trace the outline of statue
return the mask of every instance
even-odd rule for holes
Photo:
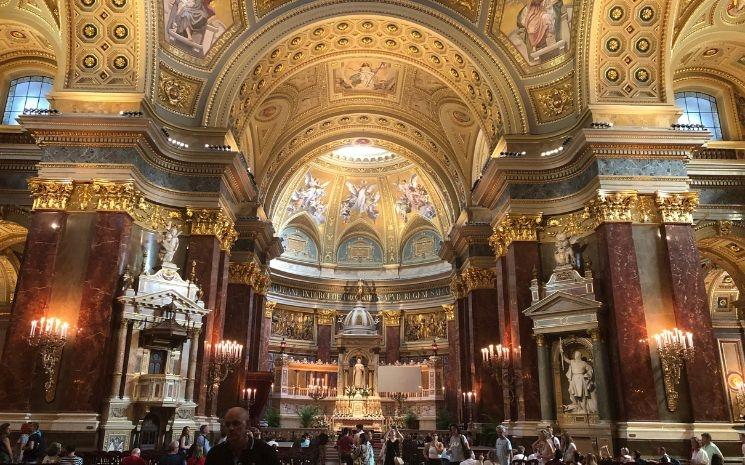
[[[164,231],[160,235],[158,241],[160,244],[159,256],[162,264],[171,263],[179,243],[179,236],[181,232],[178,226],[173,223],[170,220],[165,227]]]
[[[356,362],[353,368],[353,385],[355,389],[361,389],[366,386],[365,377],[365,367],[362,363],[361,357],[357,357]]]
[[[360,278],[357,283],[356,300],[358,301],[362,301],[364,296],[364,284],[363,282]]]
[[[564,233],[558,233],[556,237],[556,241],[554,255],[556,267],[560,266],[573,265],[575,256],[571,244],[570,238]]]
[[[594,401],[591,402],[592,393],[595,389],[593,378],[594,371],[592,365],[587,361],[582,358],[582,354],[579,350],[575,350],[571,359],[565,356],[563,352],[563,347],[560,346],[562,361],[568,364],[566,374],[569,384],[568,388],[571,404],[564,407],[566,411],[570,411],[574,413],[596,413],[597,409]]]

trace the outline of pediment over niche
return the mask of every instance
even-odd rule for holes
[[[533,329],[536,334],[545,333],[559,333],[594,328],[598,327],[598,314],[603,304],[595,300],[561,291],[557,291],[535,303],[522,312],[533,320],[534,324]]]
[[[173,304],[175,310],[184,313],[204,315],[208,314],[211,310],[205,309],[202,302],[198,303],[188,298],[173,290],[166,290],[147,294],[130,297],[125,296],[118,299],[124,303],[132,305],[139,308],[158,309],[167,305]]]

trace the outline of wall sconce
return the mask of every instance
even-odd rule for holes
[[[67,340],[67,335],[69,328],[69,324],[57,318],[49,318],[43,317],[39,320],[32,320],[30,331],[28,338],[28,342],[31,347],[37,349],[41,357],[42,366],[45,376],[45,401],[50,402],[54,401],[57,381],[57,371],[61,357],[63,348]]]
[[[224,340],[218,343],[210,350],[209,345],[207,348],[208,356],[210,354],[207,377],[207,398],[212,402],[215,387],[219,386],[237,366],[241,359],[243,349],[243,345],[234,341]]]
[[[677,410],[679,397],[678,388],[681,376],[681,372],[684,362],[692,359],[694,351],[693,344],[692,333],[681,331],[675,327],[673,330],[664,330],[654,335],[663,373],[663,380],[665,388],[667,407],[671,413]]]

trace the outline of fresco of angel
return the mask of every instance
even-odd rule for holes
[[[342,201],[340,215],[345,223],[349,222],[353,213],[364,215],[375,221],[379,215],[378,207],[381,195],[374,184],[368,184],[363,180],[359,186],[349,181],[345,182],[349,193],[348,197]]]
[[[304,211],[308,213],[320,224],[325,223],[325,214],[327,207],[323,202],[330,180],[322,183],[308,171],[305,175],[303,185],[291,194],[287,208],[288,213],[295,213],[300,211]]]
[[[421,185],[417,174],[412,174],[408,181],[406,180],[399,181],[396,185],[399,190],[400,194],[395,204],[396,212],[405,224],[408,220],[408,215],[415,211],[425,218],[431,220],[436,216],[435,208],[431,201],[428,193],[422,184]]]

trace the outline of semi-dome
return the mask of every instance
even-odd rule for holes
[[[365,307],[362,301],[358,300],[353,309],[347,315],[343,321],[343,327],[340,334],[347,335],[377,335],[376,320]]]

